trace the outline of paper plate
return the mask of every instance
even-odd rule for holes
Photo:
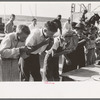
[[[96,64],[93,64],[97,67],[100,67],[100,65]]]
[[[100,81],[100,75],[95,75],[91,77],[93,78],[91,79],[94,79],[96,81]]]

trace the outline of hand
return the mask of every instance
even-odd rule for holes
[[[48,38],[42,43],[45,44],[43,45],[48,44],[53,41],[53,38]]]
[[[68,59],[66,59],[66,63],[67,65],[71,65],[71,61]]]
[[[19,63],[19,70],[21,73],[21,77],[23,77],[24,79],[25,76],[23,68],[24,66],[24,59],[22,58],[20,58],[19,61],[18,65]]]
[[[21,54],[27,51],[29,49],[25,46],[23,46],[19,48],[20,52],[20,54]]]
[[[30,47],[26,47],[29,49],[27,49],[26,54],[29,55],[30,55],[32,51],[32,47],[29,48]]]

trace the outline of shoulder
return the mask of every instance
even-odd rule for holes
[[[10,33],[6,35],[6,37],[13,38],[17,35],[16,34],[15,32],[11,33]]]
[[[34,28],[36,29],[32,29],[31,32],[33,34],[40,34],[41,32],[39,28]]]
[[[54,19],[53,22],[57,22],[58,20],[59,19]]]
[[[8,21],[5,25],[5,26],[10,24],[12,22]]]
[[[41,33],[40,29],[36,28],[37,29],[32,29],[30,35],[27,37],[34,38],[39,37]]]
[[[9,40],[10,41],[14,39],[15,39],[16,35],[15,33],[10,33],[6,35],[3,39],[3,41]]]
[[[63,40],[63,38],[58,36],[59,37],[54,38],[54,43],[61,44]]]

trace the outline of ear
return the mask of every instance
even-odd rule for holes
[[[44,32],[47,32],[47,28],[44,28]]]

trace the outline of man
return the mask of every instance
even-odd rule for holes
[[[70,31],[63,31],[62,34],[62,36],[57,36],[59,37],[54,38],[54,43],[50,50],[48,50],[48,52],[46,54],[44,61],[44,69],[45,69],[44,73],[45,71],[44,76],[45,74],[44,78],[46,75],[47,80],[50,81],[58,81],[60,80],[59,75],[59,56],[63,55],[68,58],[65,54],[72,52],[76,47],[78,43],[76,37],[77,39],[75,32],[73,31],[68,32]]]
[[[57,28],[60,30],[60,34],[62,34],[62,30],[61,19],[62,16],[60,15],[58,15],[56,19],[53,20],[53,22],[54,22],[57,24]]]
[[[18,68],[19,64],[18,66],[18,61],[20,57],[27,49],[25,46],[25,41],[27,37],[30,33],[30,31],[28,27],[29,26],[23,25],[19,25],[17,31],[6,35],[4,38],[1,43],[0,50],[1,58],[2,62],[1,67],[2,65],[2,81],[19,81],[19,72]]]
[[[76,49],[76,55],[77,59],[76,60],[77,66],[79,66],[79,68],[84,67],[85,67],[85,54],[84,50],[85,52],[84,47],[85,46],[87,41],[88,41],[88,37],[84,34],[87,34],[85,33],[86,31],[85,27],[83,23],[79,23],[77,24],[76,24],[75,28],[76,26],[76,31],[78,35],[79,39],[78,45]]]
[[[37,24],[37,19],[35,18],[33,18],[32,22],[29,26],[30,31],[31,30],[35,28]]]
[[[69,30],[73,29],[72,28],[70,17],[67,22],[64,23],[63,29]]]
[[[14,23],[13,23],[15,19],[15,15],[13,13],[10,17],[10,19],[5,25],[5,31],[4,29],[5,34],[8,34],[14,31]]]
[[[26,46],[31,49],[30,50],[32,53],[28,56],[30,57],[25,58],[24,61],[24,65],[22,69],[22,74],[24,82],[25,81],[29,81],[30,75],[31,74],[35,82],[36,81],[42,81],[41,75],[40,73],[40,69],[39,54],[41,54],[46,49],[48,45],[51,40],[50,37],[51,39],[57,30],[56,24],[54,22],[50,21],[49,21],[45,23],[44,28],[40,29],[34,29],[32,30],[30,35],[29,36],[26,41]],[[28,54],[29,54],[29,52],[25,52]]]

